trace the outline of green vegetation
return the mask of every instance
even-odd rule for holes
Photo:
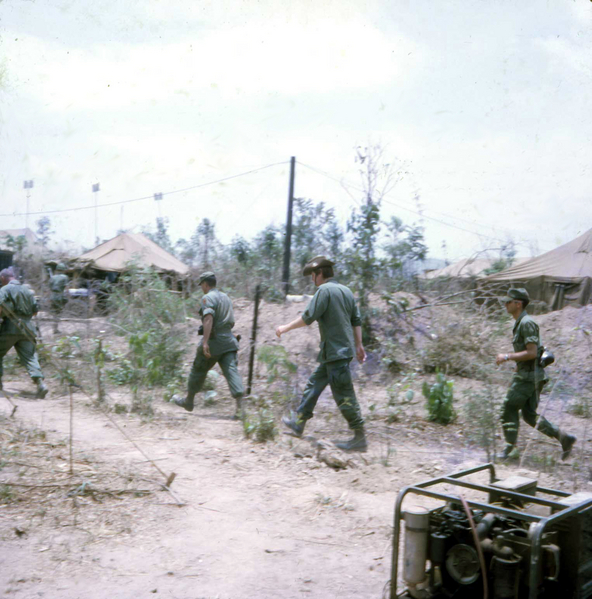
[[[438,372],[436,375],[436,382],[430,386],[425,381],[422,388],[422,392],[426,400],[426,408],[428,415],[428,420],[446,425],[454,421],[456,417],[456,413],[453,407],[454,402],[453,393],[454,382],[446,378],[444,374]]]

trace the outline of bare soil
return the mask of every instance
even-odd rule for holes
[[[63,394],[57,382],[49,381],[52,393],[44,400],[33,400],[33,387],[21,368],[4,378],[5,397],[0,398],[0,596],[17,599],[44,598],[84,599],[159,597],[182,599],[311,598],[381,598],[389,581],[393,508],[397,492],[404,486],[487,461],[484,451],[465,442],[467,423],[461,419],[447,428],[426,421],[422,401],[408,407],[404,421],[387,425],[381,411],[387,400],[387,389],[407,376],[418,398],[422,382],[434,376],[418,371],[411,358],[406,372],[394,377],[381,368],[381,356],[371,354],[367,364],[355,369],[358,397],[368,421],[369,452],[349,455],[339,452],[331,441],[349,435],[328,391],[321,397],[315,418],[308,424],[305,438],[299,439],[280,433],[272,442],[258,443],[245,437],[241,423],[230,419],[235,410],[223,380],[217,387],[223,399],[208,407],[199,402],[193,413],[156,400],[151,418],[105,411],[84,393]],[[525,470],[514,464],[496,467],[499,477],[518,472],[538,479],[540,485],[570,491],[591,490],[589,419],[576,418],[566,410],[570,402],[579,399],[565,387],[547,406],[546,416],[579,435],[576,450],[568,462],[559,462],[559,446],[522,426],[521,446],[533,435],[532,456]],[[569,309],[538,317],[544,337],[558,354],[558,369],[582,395],[588,392],[591,370],[589,332],[592,327],[592,306],[579,310]],[[258,342],[262,344],[282,343],[298,367],[296,386],[301,389],[314,366],[319,333],[308,328],[294,331],[277,341],[274,327],[295,319],[306,303],[262,304]],[[99,336],[118,344],[106,319],[61,322],[62,333]],[[243,336],[240,364],[245,379],[253,304],[236,300],[237,332]],[[253,393],[260,395],[270,392],[265,366],[257,364]],[[457,398],[462,390],[478,389],[483,382],[454,376]],[[436,312],[419,315],[416,321],[427,331]],[[51,322],[41,319],[44,341],[52,342]],[[110,390],[111,401],[128,402],[129,394]],[[198,339],[194,332],[187,356],[186,373]],[[176,474],[168,492],[164,485],[171,472]],[[280,429],[279,417],[288,405],[278,407],[275,416]],[[509,341],[511,322],[503,324]],[[195,331],[195,320],[187,323]]]

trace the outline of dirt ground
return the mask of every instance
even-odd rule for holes
[[[383,418],[373,417],[373,406],[384,404],[390,381],[371,354],[367,364],[354,370],[362,410],[368,417],[369,452],[350,456],[336,450],[332,441],[349,435],[329,393],[324,394],[302,440],[280,433],[273,442],[261,443],[245,438],[241,423],[231,419],[234,409],[224,383],[218,384],[221,400],[210,406],[199,402],[193,414],[164,402],[155,402],[152,418],[102,411],[86,394],[60,395],[54,382],[46,400],[33,400],[32,386],[22,369],[3,379],[8,398],[0,396],[0,597],[20,599],[44,598],[85,599],[161,597],[174,599],[319,598],[382,598],[390,577],[393,507],[398,491],[407,485],[485,462],[485,451],[465,443],[466,424],[461,421],[445,427],[425,421],[421,405],[410,410],[402,422],[387,424]],[[523,444],[534,434],[533,450],[555,459],[528,463],[529,471],[514,464],[496,467],[498,477],[519,473],[538,479],[540,485],[572,492],[591,489],[589,420],[570,416],[563,401],[554,401],[546,415],[579,435],[575,452],[567,463],[558,462],[559,447],[522,426],[521,437]],[[588,339],[592,321],[592,307],[539,316],[544,335],[564,357],[564,371],[585,390],[592,371]],[[297,383],[301,389],[314,366],[319,334],[309,328],[293,331],[280,341],[298,366]],[[306,305],[302,303],[262,304],[258,344],[276,344],[275,326],[295,319]],[[63,322],[62,333],[111,336],[108,323],[103,318],[85,322]],[[237,331],[247,340],[251,331],[252,303],[236,301]],[[263,364],[256,368],[253,393],[265,394],[268,380]],[[457,390],[477,388],[479,381],[458,378],[455,383]],[[41,318],[43,339],[52,340],[51,324]],[[248,356],[245,341],[240,355],[241,370],[245,376]],[[412,381],[416,391],[429,376],[416,372]],[[186,373],[198,338],[194,333],[187,355]],[[168,490],[163,486],[172,472],[176,475]]]

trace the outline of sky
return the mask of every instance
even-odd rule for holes
[[[592,228],[590,145],[592,130],[592,3],[588,0],[439,0],[431,3],[406,0],[294,0],[288,4],[266,0],[125,0],[2,0],[0,12],[0,228],[35,227],[43,214],[51,218],[55,239],[64,247],[93,247],[95,235],[108,240],[121,228],[138,232],[161,216],[169,219],[171,238],[189,237],[203,217],[214,220],[219,238],[226,244],[237,234],[250,238],[267,225],[285,223],[290,156],[296,156],[295,196],[326,202],[344,223],[364,197],[355,148],[379,144],[399,181],[383,200],[382,219],[397,215],[407,224],[423,225],[430,256],[455,260],[514,240],[519,257],[545,252]],[[23,181],[34,180],[28,201]]]

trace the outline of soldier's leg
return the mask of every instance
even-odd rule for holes
[[[226,352],[219,357],[218,362],[229,387],[232,396],[236,402],[236,417],[242,418],[243,414],[242,398],[244,394],[244,389],[241,375],[238,369],[238,360],[236,351]]]
[[[309,379],[304,390],[301,402],[296,411],[302,421],[305,421],[312,418],[319,397],[329,382],[326,364],[320,364],[312,374]]]
[[[525,422],[532,427],[536,427],[540,432],[549,437],[559,440],[560,436],[559,428],[551,423],[546,418],[537,415],[537,410],[539,397],[533,384],[530,396],[522,409],[522,415]]]
[[[350,429],[354,430],[363,428],[364,422],[359,404],[357,400],[354,388],[349,364],[350,360],[340,360],[326,364],[329,378],[329,382],[334,399],[343,416],[348,423]]]
[[[21,363],[27,370],[29,374],[37,386],[37,399],[43,399],[47,395],[48,389],[43,380],[44,378],[43,374],[41,370],[36,352],[36,345],[27,339],[21,338],[15,344],[15,349]]]
[[[519,428],[519,416],[520,410],[524,407],[530,396],[530,387],[532,387],[532,383],[527,383],[517,380],[513,380],[508,391],[502,407],[501,418],[504,437],[507,445],[512,447],[516,444]]]
[[[197,349],[196,355],[192,366],[188,380],[186,404],[193,406],[194,397],[202,388],[208,372],[216,363],[217,359],[212,357],[208,358],[204,356],[201,344]]]
[[[321,363],[310,377],[304,390],[301,402],[296,411],[296,414],[292,414],[290,417],[284,416],[282,419],[283,423],[298,437],[302,436],[307,420],[312,418],[319,396],[326,387],[329,382],[326,365]]]
[[[15,344],[19,337],[12,335],[0,335],[0,383],[1,383],[3,372],[3,358],[8,352]]]

